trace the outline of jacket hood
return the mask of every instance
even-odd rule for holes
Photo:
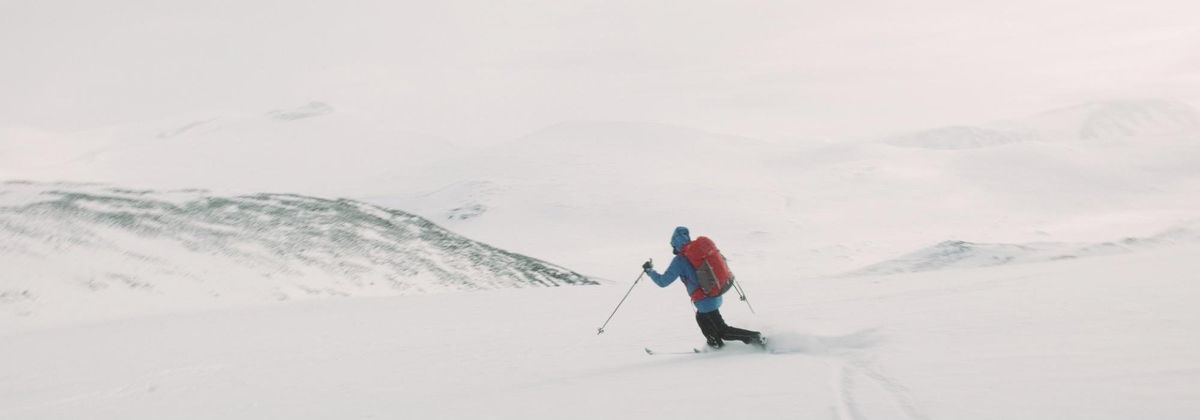
[[[681,251],[684,246],[691,242],[689,229],[683,226],[676,227],[671,238],[671,243],[674,253],[677,254]]]

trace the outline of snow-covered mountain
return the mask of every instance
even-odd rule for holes
[[[1132,140],[1143,142],[1168,140],[1183,141],[1200,141],[1200,112],[1187,103],[1157,99],[1089,103],[1047,111],[1021,119],[1001,121],[978,126],[957,126],[941,127],[888,137],[884,142],[895,146],[947,150],[981,148],[1028,141],[1059,142]]]
[[[1200,113],[1193,106],[1182,102],[1157,99],[1089,103],[1048,111],[1030,118],[1027,124],[1044,133],[1052,140],[1131,140],[1135,141],[1174,140],[1200,141]]]
[[[973,268],[1052,261],[1127,253],[1175,245],[1200,243],[1200,231],[1195,223],[1176,227],[1152,236],[1141,238],[1130,237],[1115,241],[1086,244],[1051,242],[1038,242],[1018,244],[986,243],[975,243],[958,240],[945,241],[896,258],[881,262],[853,271],[848,275],[876,275],[923,272],[955,268]]]
[[[884,142],[897,146],[945,150],[978,148],[994,146],[1038,139],[1040,138],[1036,133],[1027,131],[968,126],[947,126],[891,137]]]
[[[627,277],[631,266],[669,250],[664,245],[674,225],[688,225],[716,240],[747,278],[777,278],[783,273],[833,274],[854,270],[933,243],[959,238],[976,243],[1101,242],[1116,236],[1145,236],[1195,218],[1200,203],[1200,142],[1179,138],[1163,141],[1033,141],[1021,135],[1006,137],[999,127],[980,134],[968,125],[946,131],[941,139],[955,143],[960,129],[978,136],[972,144],[993,143],[997,146],[947,150],[903,147],[878,142],[776,143],[662,124],[593,121],[562,123],[515,140],[448,160],[421,174],[371,184],[396,186],[355,195],[365,201],[412,211],[462,233],[521,252],[537,255],[613,280]],[[1057,126],[1073,124],[1065,114],[1055,112]]]
[[[750,278],[776,278],[781,273],[836,274],[859,268],[929,244],[957,238],[974,243],[1097,242],[1116,236],[1144,236],[1195,217],[1200,195],[1200,141],[1189,141],[1191,107],[1166,100],[1081,105],[1044,112],[1012,124],[962,124],[907,138],[924,147],[903,147],[881,142],[771,142],[666,124],[611,121],[566,121],[491,146],[462,148],[435,136],[412,133],[386,116],[324,100],[252,111],[202,114],[67,135],[17,129],[0,141],[0,173],[19,179],[103,181],[130,188],[173,189],[196,187],[246,194],[268,191],[351,198],[420,215],[451,230],[525,255],[536,255],[603,278],[621,279],[648,257],[664,258],[665,239],[675,225],[688,225],[714,238]],[[1085,140],[1081,134],[1087,117],[1137,129],[1129,139]]]
[[[405,212],[348,200],[334,200],[286,194],[218,195],[199,190],[161,191],[132,190],[96,185],[7,182],[0,185],[0,283],[6,322],[55,318],[69,312],[105,316],[154,311],[166,307],[177,310],[233,303],[259,302],[323,296],[381,296],[453,291],[597,284],[586,277],[562,267],[480,243],[448,231],[423,218]]]

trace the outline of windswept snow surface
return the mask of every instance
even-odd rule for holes
[[[1031,419],[1190,419],[1200,410],[1200,340],[1196,340],[1199,246],[1178,246],[1151,252],[970,270],[758,284],[751,290],[758,316],[733,300],[722,310],[729,323],[768,332],[773,353],[762,353],[735,342],[716,353],[648,356],[641,349],[686,350],[702,342],[682,292],[640,283],[602,336],[594,331],[627,286],[509,290],[455,294],[295,302],[289,305],[152,317],[9,335],[1,342],[0,417],[16,419],[321,418],[630,418]]]

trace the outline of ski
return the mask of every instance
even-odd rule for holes
[[[681,355],[707,353],[719,351],[725,348],[717,349],[709,348],[705,347],[701,348],[693,348],[690,350],[683,350],[661,351],[655,350],[647,347],[643,350],[649,355]],[[748,345],[744,349],[734,351],[737,353],[754,353],[758,352],[767,353],[781,353],[786,352],[768,348],[764,340],[763,344],[759,345]],[[740,348],[743,346],[735,346]]]
[[[694,348],[688,351],[657,351],[647,347],[643,350],[649,355],[677,355],[694,354],[703,353],[704,351],[698,348]]]

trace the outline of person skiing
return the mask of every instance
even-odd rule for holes
[[[709,346],[715,350],[724,347],[724,340],[735,340],[761,347],[765,347],[765,340],[760,332],[737,328],[727,325],[719,311],[723,301],[722,296],[710,296],[693,302],[696,309],[696,321]],[[651,260],[643,264],[643,270],[658,286],[664,288],[681,278],[689,296],[693,295],[700,286],[697,277],[696,269],[682,253],[685,246],[692,242],[688,228],[680,226],[675,228],[670,243],[675,256],[666,271],[660,274],[655,271]]]

